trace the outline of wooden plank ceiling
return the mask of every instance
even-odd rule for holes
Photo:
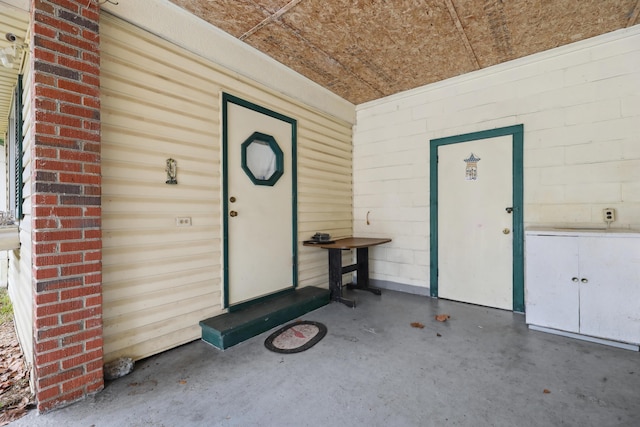
[[[349,101],[357,104],[542,51],[639,23],[640,0],[232,0],[170,0],[174,3],[263,52]]]

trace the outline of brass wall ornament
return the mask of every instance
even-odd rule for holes
[[[171,158],[166,159],[166,167],[167,177],[166,184],[177,184],[177,161]]]

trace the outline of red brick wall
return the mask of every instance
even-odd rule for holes
[[[80,399],[103,388],[103,363],[101,273],[101,176],[100,156],[99,15],[98,0],[32,0],[32,64],[33,76],[31,98],[34,107],[33,162],[32,236],[34,304],[34,378],[39,411],[46,411]]]

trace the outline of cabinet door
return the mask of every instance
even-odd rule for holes
[[[587,282],[580,282],[580,333],[587,335],[631,343],[640,343],[640,239],[626,237],[582,237],[580,241],[580,277]]]
[[[579,283],[573,282],[573,278],[578,276],[578,238],[562,236],[545,236],[527,235],[526,242],[526,292],[525,296],[526,304],[526,322],[530,324],[578,333],[579,329]]]

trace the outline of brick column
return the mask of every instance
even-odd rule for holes
[[[103,388],[103,363],[101,273],[101,202],[99,48],[99,8],[97,0],[32,0],[31,9],[32,34],[30,44],[32,51],[32,73],[31,100],[34,112],[32,134],[27,136],[32,141],[32,274],[34,297],[34,379],[39,411],[46,411],[80,399]]]

